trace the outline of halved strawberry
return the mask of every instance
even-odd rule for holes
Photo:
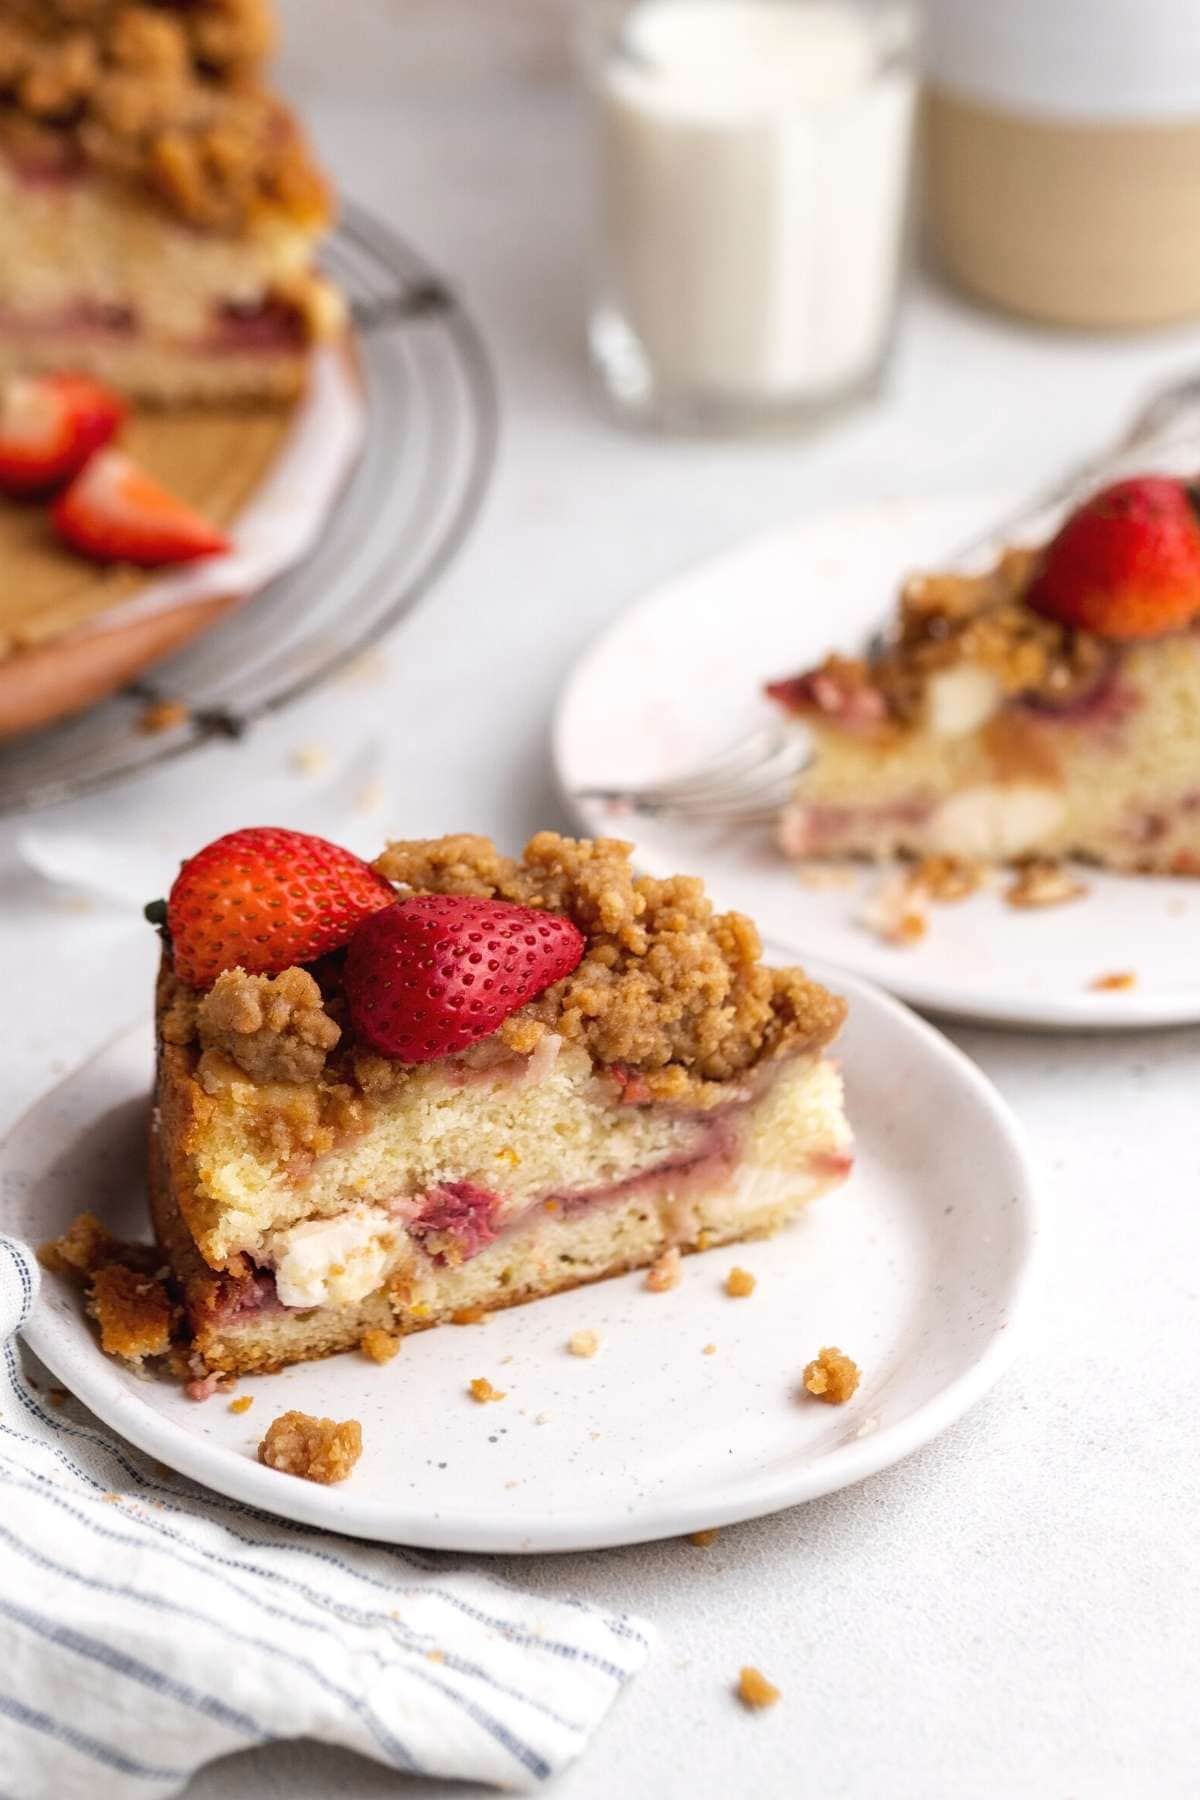
[[[0,491],[15,497],[30,498],[46,495],[73,477],[97,450],[109,441],[125,418],[125,403],[105,386],[82,375],[59,374],[36,377],[12,377],[0,390]]]
[[[1185,627],[1200,614],[1200,525],[1186,486],[1178,480],[1146,475],[1121,481],[1098,492],[1069,516],[1047,548],[1026,599],[1034,609],[1065,624],[1087,629],[1111,640],[1129,640],[1156,636]]]
[[[351,852],[321,838],[284,828],[246,828],[219,838],[185,862],[170,891],[166,912],[175,972],[186,984],[207,988],[222,971],[238,966],[254,974],[276,974],[292,965],[309,962],[344,945],[369,913],[391,906],[396,896],[391,885]]]
[[[200,514],[169,492],[120,450],[106,449],[95,456],[53,505],[51,518],[58,535],[73,549],[98,562],[125,562],[148,567],[184,563],[229,550],[229,539]]]
[[[437,1060],[491,1035],[509,1015],[578,966],[586,946],[582,932],[567,917],[490,899],[428,894],[407,898],[365,920],[349,942],[343,980],[352,1023],[360,1036],[382,1055],[412,1064]]]

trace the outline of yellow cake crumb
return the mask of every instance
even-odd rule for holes
[[[401,1348],[402,1338],[379,1328],[368,1328],[362,1335],[359,1346],[368,1359],[378,1364],[385,1364],[394,1358]]]
[[[597,1331],[590,1329],[581,1329],[572,1334],[568,1342],[568,1351],[574,1356],[584,1358],[593,1357],[597,1352],[601,1340]]]
[[[186,702],[178,699],[160,699],[148,704],[137,717],[137,730],[144,735],[155,735],[170,730],[187,723],[191,716],[191,711]]]
[[[229,1401],[228,1409],[231,1413],[242,1415],[249,1411],[253,1403],[253,1396],[243,1395]]]
[[[843,1404],[851,1398],[859,1385],[860,1371],[852,1359],[836,1347],[821,1347],[817,1357],[806,1366],[803,1376],[803,1384],[808,1393],[830,1404]]]
[[[497,1401],[503,1401],[506,1397],[506,1393],[496,1389],[488,1379],[480,1377],[472,1380],[469,1385],[469,1392],[474,1401],[480,1404]]]
[[[678,1246],[671,1246],[662,1252],[650,1266],[645,1277],[645,1287],[655,1293],[665,1292],[677,1287],[681,1278],[681,1253]]]
[[[702,1354],[707,1356],[715,1354],[718,1346],[714,1343],[708,1343],[703,1348]]]
[[[101,1348],[108,1354],[136,1362],[148,1357],[164,1355],[169,1350],[172,1307],[166,1288],[157,1277],[115,1261],[98,1270],[92,1277],[87,1304],[100,1329]]]
[[[1088,888],[1060,863],[1052,859],[1034,858],[1022,865],[1003,896],[1007,904],[1017,909],[1032,909],[1068,903],[1088,894]]]
[[[717,1539],[719,1535],[719,1528],[706,1528],[689,1533],[688,1541],[694,1546],[704,1548],[710,1547]]]
[[[488,1311],[481,1306],[475,1305],[455,1309],[451,1315],[451,1323],[458,1326],[474,1325],[486,1322],[490,1315]]]
[[[754,1292],[756,1285],[756,1277],[747,1270],[736,1266],[726,1275],[725,1290],[730,1297],[747,1297]]]
[[[743,1666],[740,1671],[736,1690],[737,1696],[744,1706],[752,1710],[760,1710],[773,1705],[780,1699],[780,1691],[755,1666]]]
[[[356,1420],[338,1422],[293,1410],[281,1415],[272,1422],[258,1448],[259,1461],[275,1470],[326,1485],[343,1481],[350,1473],[362,1453],[362,1425]]]
[[[1126,991],[1136,986],[1137,976],[1131,971],[1117,971],[1103,974],[1095,978],[1089,985],[1093,991],[1104,992]]]

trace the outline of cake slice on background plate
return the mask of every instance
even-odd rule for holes
[[[779,823],[783,852],[795,859],[947,856],[985,863],[1074,856],[1126,872],[1200,874],[1200,536],[1194,493],[1181,481],[1149,475],[1119,482],[1088,499],[1043,549],[1011,549],[986,574],[916,576],[903,589],[898,625],[880,650],[861,660],[836,655],[804,674],[770,684],[767,691],[811,732],[814,752]]]
[[[0,0],[0,373],[70,370],[96,374],[136,398],[167,404],[291,398],[303,388],[312,345],[341,333],[341,300],[313,268],[314,252],[331,218],[328,192],[293,117],[260,79],[274,31],[266,0],[163,0],[156,4],[116,4],[109,0]]]
[[[165,907],[149,910],[165,929],[158,1002],[159,1066],[150,1151],[151,1209],[184,1312],[191,1376],[266,1370],[365,1343],[376,1350],[401,1334],[654,1263],[658,1286],[671,1285],[677,1254],[772,1231],[848,1173],[852,1159],[838,1071],[824,1050],[841,1025],[845,1004],[796,969],[767,968],[752,924],[740,915],[714,913],[698,880],[635,877],[626,844],[538,834],[516,861],[474,836],[392,844],[373,867],[331,844],[292,832],[253,828],[216,841],[184,865]]]

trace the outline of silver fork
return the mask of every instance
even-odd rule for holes
[[[758,727],[697,766],[670,779],[634,787],[589,787],[575,791],[574,799],[596,801],[646,816],[672,816],[700,823],[758,824],[771,821],[790,797],[793,784],[811,755],[807,734],[795,722],[781,722]],[[1122,434],[1099,454],[1072,468],[1014,512],[995,522],[938,564],[942,569],[968,571],[993,561],[1005,546],[1050,530],[1057,512],[1091,488],[1116,475],[1131,458],[1152,452],[1163,462],[1175,455],[1200,469],[1200,376],[1199,372],[1156,389],[1137,407]],[[867,644],[867,656],[879,653],[886,634],[878,629]]]

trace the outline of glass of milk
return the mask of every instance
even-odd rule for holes
[[[875,391],[891,344],[904,242],[914,94],[915,0],[582,0],[585,69],[596,122],[601,221],[597,298],[590,321],[591,355],[605,396],[626,417],[670,429],[735,431],[802,420]]]

